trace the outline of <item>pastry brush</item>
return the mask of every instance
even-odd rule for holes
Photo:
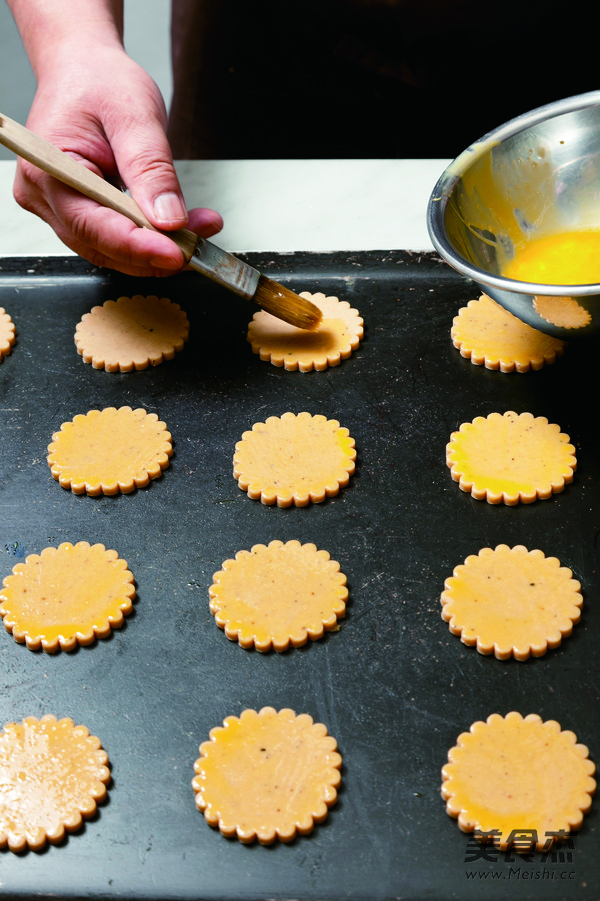
[[[316,329],[321,319],[321,312],[315,305],[259,272],[233,255],[186,229],[163,233],[174,241],[181,250],[187,265],[279,318],[301,329]],[[103,205],[123,214],[140,227],[145,227],[156,231],[131,196],[120,190],[59,149],[28,129],[0,113],[0,143],[15,153],[72,188]]]

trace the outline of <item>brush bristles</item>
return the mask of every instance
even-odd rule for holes
[[[315,330],[320,323],[322,316],[321,310],[311,302],[265,276],[261,274],[253,300],[256,304],[274,316],[287,322],[296,327],[307,330]]]

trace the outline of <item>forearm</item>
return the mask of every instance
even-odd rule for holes
[[[57,54],[62,54],[65,63],[64,55],[67,48],[73,48],[73,53],[84,52],[87,46],[122,46],[123,36],[123,0],[7,0],[35,75],[39,79],[43,75],[45,64],[53,65]]]

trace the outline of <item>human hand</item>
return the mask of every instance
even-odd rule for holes
[[[222,228],[222,217],[212,209],[198,208],[187,213],[166,137],[166,112],[160,92],[150,77],[118,47],[95,47],[92,53],[70,46],[68,52],[50,54],[38,76],[38,88],[27,124],[30,129],[65,151],[98,174],[117,184],[126,186],[150,222],[162,232],[185,226],[208,239]],[[95,265],[111,268],[131,275],[163,277],[183,267],[185,261],[179,248],[163,234],[138,227],[121,215],[85,197],[23,160],[19,160],[14,187],[15,198],[21,206],[46,221],[69,248]]]

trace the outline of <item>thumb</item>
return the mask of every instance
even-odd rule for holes
[[[143,128],[138,125],[127,131],[126,140],[113,135],[111,142],[120,175],[122,180],[150,222],[161,231],[177,230],[187,225],[198,234],[209,239],[223,228],[223,220],[219,213],[209,208],[199,208],[192,210],[189,216],[174,165],[169,144],[162,124],[158,121]]]
[[[137,122],[121,127],[109,138],[121,179],[152,225],[161,230],[172,230],[184,227],[187,223],[188,217],[185,203],[162,122],[157,119],[143,124]]]

